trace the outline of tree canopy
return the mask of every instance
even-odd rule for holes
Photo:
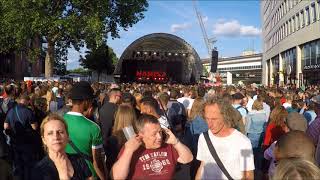
[[[80,61],[80,65],[85,68],[88,69],[92,70],[97,71],[98,75],[98,80],[99,78],[99,77],[102,72],[106,72],[108,74],[112,74],[114,70],[116,64],[118,60],[118,59],[112,49],[106,45],[102,45],[99,47],[91,51],[87,51],[85,57],[81,57],[79,61]]]
[[[36,47],[28,46],[28,42],[38,37],[42,41],[46,43],[45,74],[47,77],[53,75],[53,66],[55,49],[66,49],[72,46],[77,50],[85,45],[90,49],[94,49],[106,43],[108,36],[115,38],[119,38],[119,31],[122,27],[125,31],[144,17],[143,13],[147,10],[148,4],[147,0],[0,0],[0,53],[18,49],[21,50],[26,50],[30,53],[35,52],[40,52]]]

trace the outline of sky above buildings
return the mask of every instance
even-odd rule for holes
[[[253,50],[257,52],[262,52],[261,31],[260,0],[239,0],[235,1],[229,0],[198,0],[196,3],[198,9],[202,16],[205,27],[209,38],[215,37],[217,41],[214,46],[216,46],[219,52],[219,57],[239,56],[245,50]],[[150,0],[148,9],[145,13],[145,18],[126,31],[120,30],[120,39],[108,39],[108,45],[113,48],[117,56],[120,57],[124,50],[135,40],[145,35],[153,33],[170,33],[182,38],[192,46],[197,52],[201,58],[209,57],[207,48],[204,42],[200,26],[191,0],[181,0],[177,1],[167,0]],[[79,67],[79,54],[84,55],[84,49],[80,53],[70,48],[69,52],[67,69],[74,69]]]

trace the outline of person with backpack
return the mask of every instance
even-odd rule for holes
[[[25,95],[21,95],[19,98],[18,104],[16,105],[8,111],[4,124],[4,129],[11,139],[10,144],[12,150],[13,162],[13,174],[18,177],[24,179],[30,178],[30,171],[32,167],[41,157],[39,157],[41,146],[39,142],[40,140],[40,136],[37,132],[38,124],[35,119],[32,110],[28,108],[30,100],[29,96]]]
[[[183,132],[185,130],[185,126],[187,121],[187,113],[185,108],[183,104],[177,101],[178,96],[179,94],[177,90],[175,89],[171,89],[170,93],[170,97],[168,102],[167,105],[168,112],[167,110],[168,117],[175,129],[173,130],[176,132],[180,132],[180,135],[182,135],[181,132]]]
[[[243,100],[245,97],[244,95],[239,92],[237,93],[236,93],[232,95],[233,99],[233,103],[232,106],[241,114],[243,122],[243,124],[245,124],[245,120],[247,113],[248,115],[248,111],[243,105],[242,107]]]

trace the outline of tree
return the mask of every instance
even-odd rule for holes
[[[90,74],[89,70],[84,69],[80,67],[81,68],[77,68],[72,70],[68,70],[68,73],[74,73],[84,75],[89,75]]]
[[[148,4],[147,0],[56,0],[0,0],[0,52],[7,52],[13,49],[18,50],[22,49],[25,50],[27,42],[36,37],[43,38],[46,43],[45,68],[45,76],[48,77],[52,76],[53,72],[54,55],[55,49],[60,49],[65,50],[72,46],[77,50],[86,45],[88,48],[93,49],[101,45],[106,43],[109,34],[113,38],[119,38],[119,28],[126,30],[144,17],[143,12],[147,10]],[[36,48],[28,48],[28,52],[41,52]]]
[[[67,60],[67,49],[62,49],[56,48],[55,50],[54,59],[54,63],[53,68],[54,74],[59,75],[65,75],[67,72],[66,66]]]
[[[97,71],[98,75],[98,81],[99,81],[101,73],[104,72],[106,72],[108,74],[112,74],[115,68],[115,66],[118,60],[115,53],[113,52],[112,48],[111,48],[106,45],[102,45],[99,47],[91,51],[86,51],[87,55],[85,55],[85,58],[81,57],[79,61],[80,61],[80,65],[87,69]]]

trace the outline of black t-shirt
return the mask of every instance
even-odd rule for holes
[[[10,128],[13,132],[12,137],[13,137],[13,141],[19,144],[23,144],[24,143],[28,144],[34,140],[31,138],[35,136],[34,131],[30,125],[36,123],[35,117],[33,112],[29,108],[24,105],[20,104],[17,104],[17,105],[9,110],[6,117],[5,122],[9,124]]]
[[[105,102],[103,106],[100,108],[99,113],[99,121],[101,126],[101,130],[103,135],[104,140],[106,140],[110,135],[111,137],[111,132],[115,119],[115,114],[117,110],[118,106],[116,104],[108,102]]]
[[[55,165],[53,161],[48,157],[50,156],[46,156],[39,162],[34,167],[31,172],[31,179],[34,180],[57,180],[59,179],[59,175]],[[72,165],[74,170],[74,174],[72,178],[70,179],[75,180],[82,180],[86,179],[91,176],[92,176],[91,172],[88,166],[83,158],[77,154],[67,154],[68,158],[70,161]]]

